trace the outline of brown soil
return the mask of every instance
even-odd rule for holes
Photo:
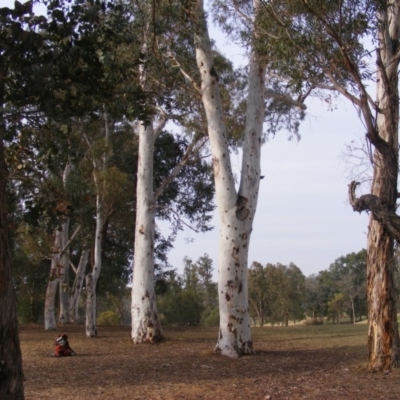
[[[269,327],[253,329],[255,355],[232,360],[213,353],[218,331],[214,328],[187,327],[165,329],[166,341],[156,345],[131,345],[129,338],[129,327],[100,327],[98,339],[86,339],[83,326],[68,326],[60,332],[69,334],[70,345],[77,353],[77,357],[59,358],[50,357],[57,332],[45,332],[42,327],[24,325],[19,328],[24,362],[26,400],[54,399],[66,400],[73,399],[238,399],[316,399],[320,400],[341,399],[361,400],[370,399],[400,399],[400,369],[384,374],[373,374],[366,371],[366,325]]]

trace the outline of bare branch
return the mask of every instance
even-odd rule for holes
[[[156,202],[158,198],[163,192],[170,183],[182,170],[189,162],[194,148],[200,139],[200,135],[195,134],[191,142],[187,148],[181,160],[175,167],[171,172],[163,181],[160,185],[155,192],[154,197],[154,201]]]
[[[181,218],[180,214],[176,212],[176,211],[169,207],[165,206],[155,205],[154,208],[159,208],[166,209],[175,215],[177,220],[181,222],[184,225],[195,232],[195,233],[199,233],[199,231],[194,228],[187,223],[183,220]]]
[[[268,98],[272,98],[283,102],[291,106],[305,110],[307,109],[307,107],[303,102],[302,100],[296,100],[294,99],[288,95],[282,93],[278,93],[271,90],[266,90],[265,93],[265,97]]]
[[[76,229],[75,231],[69,240],[60,253],[59,256],[60,258],[63,255],[68,248],[79,232],[81,230],[82,226],[80,224]]]
[[[158,109],[160,112],[160,118],[157,126],[155,127],[154,132],[154,137],[156,138],[160,135],[166,124],[168,119],[169,119],[166,113],[163,109],[159,107]]]
[[[197,93],[201,94],[201,89],[197,84],[194,78],[182,67],[180,63],[176,58],[176,57],[171,54],[167,55],[173,60],[175,64],[174,67],[177,67],[185,78],[190,82]]]
[[[69,263],[75,274],[77,273],[77,269],[71,260],[69,260]]]

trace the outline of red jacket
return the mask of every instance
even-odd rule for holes
[[[65,333],[64,335],[60,336],[56,339],[55,346],[55,352],[54,354],[56,357],[71,356],[75,355],[75,353],[71,348],[69,345],[68,341],[68,337]]]

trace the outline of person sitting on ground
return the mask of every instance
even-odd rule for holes
[[[55,344],[55,351],[54,356],[57,357],[71,356],[75,356],[76,354],[72,349],[69,344],[68,340],[68,336],[65,334],[63,334],[56,339]]]

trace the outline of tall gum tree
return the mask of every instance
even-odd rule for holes
[[[294,0],[290,2],[272,1],[262,3],[270,16],[264,21],[275,21],[275,25],[265,25],[266,29],[274,29],[273,35],[265,34],[265,41],[284,49],[292,57],[288,63],[288,56],[282,64],[288,66],[288,74],[307,81],[325,91],[335,91],[351,101],[357,109],[366,129],[366,139],[374,150],[372,158],[373,176],[370,193],[357,199],[354,192],[357,183],[350,184],[350,201],[356,211],[371,210],[367,244],[368,347],[369,359],[368,366],[371,371],[385,371],[399,366],[399,337],[396,313],[394,286],[394,239],[396,235],[397,218],[391,219],[396,211],[398,168],[398,126],[399,108],[398,77],[400,57],[400,0],[371,1],[361,1],[349,0],[337,2],[325,1]],[[371,81],[376,81],[376,100],[372,98],[367,88]],[[365,37],[372,38],[373,52],[365,43]],[[370,57],[375,56],[376,72],[371,70]]]
[[[106,176],[108,160],[108,152],[110,129],[112,124],[109,120],[106,108],[104,107],[102,115],[102,120],[104,128],[100,128],[101,133],[104,134],[104,148],[100,156],[96,152],[87,135],[84,135],[87,143],[92,152],[93,174],[93,179],[96,195],[94,246],[93,262],[92,269],[86,276],[85,280],[86,284],[86,336],[92,338],[97,336],[97,297],[96,295],[97,283],[100,276],[102,265],[102,249],[104,229],[104,225],[107,218],[106,207],[104,199],[107,190],[106,181]]]
[[[221,100],[217,73],[214,67],[213,53],[206,20],[203,0],[197,0],[195,6],[195,37],[196,59],[201,81],[201,90],[202,100],[207,120],[207,127],[211,150],[220,227],[219,240],[219,273],[218,284],[220,319],[219,336],[215,350],[226,356],[233,357],[253,353],[248,302],[248,291],[247,274],[250,237],[257,205],[260,176],[260,153],[265,112],[264,99],[264,82],[266,63],[258,54],[254,47],[250,49],[247,103],[241,174],[237,191],[231,165],[223,108]],[[260,1],[252,1],[255,16],[260,6]]]
[[[155,200],[153,185],[154,146],[156,137],[160,134],[166,119],[162,119],[155,130],[152,122],[146,126],[144,122],[139,123],[138,132],[139,139],[136,202],[136,213],[132,292],[131,312],[132,318],[132,329],[131,336],[133,343],[156,342],[163,339],[164,335],[158,315],[156,305],[154,282],[154,251],[155,229]]]
[[[68,281],[65,280],[68,278],[69,258],[66,250],[69,234],[69,217],[64,216],[60,222],[60,226],[55,229],[54,234],[54,244],[52,250],[50,271],[49,278],[46,290],[44,316],[44,324],[45,330],[56,330],[57,324],[55,312],[55,307],[57,290],[60,286],[60,316],[59,321],[62,323],[69,323],[68,301],[66,297],[70,295],[65,285],[68,285]],[[63,172],[63,186],[64,190],[72,167],[68,161]]]
[[[181,54],[187,52],[186,41],[177,39],[174,25],[169,21],[174,21],[176,9],[181,9],[182,3],[161,2],[154,9],[155,3],[143,2],[139,13],[145,16],[140,31],[142,39],[142,61],[138,68],[139,81],[143,91],[156,93],[151,96],[150,102],[154,116],[138,120],[134,129],[138,139],[138,161],[136,187],[136,213],[131,312],[132,318],[132,327],[131,338],[133,343],[156,342],[165,338],[157,312],[155,290],[155,256],[154,252],[155,232],[155,217],[174,209],[169,200],[162,198],[175,183],[175,179],[181,179],[184,168],[191,164],[197,164],[201,169],[203,165],[199,153],[205,140],[200,129],[190,127],[190,135],[182,139],[186,146],[170,166],[161,179],[155,179],[154,169],[156,140],[161,134],[169,119],[174,119],[183,129],[190,118],[198,123],[197,103],[193,104],[191,85],[184,79],[179,71],[181,67],[174,56],[177,53]],[[205,189],[209,183],[203,182],[196,188],[191,187],[182,199],[177,209],[192,222],[196,222],[199,229],[207,230],[209,206],[203,200],[193,199],[193,196],[203,195],[207,202],[210,198],[205,191],[200,194],[202,184]],[[190,207],[185,207],[189,198]],[[157,25],[157,29],[153,29],[152,24]],[[178,195],[181,189],[175,188]],[[188,110],[193,110],[189,117]],[[167,23],[164,15],[168,15]],[[184,187],[190,187],[185,183]]]
[[[158,199],[174,179],[180,174],[183,169],[191,160],[191,156],[197,152],[196,146],[199,141],[199,136],[195,135],[187,147],[181,159],[164,179],[158,187],[154,189],[154,148],[156,139],[161,133],[167,121],[166,113],[160,112],[156,127],[156,121],[139,121],[137,131],[139,144],[138,155],[136,198],[136,212],[135,235],[133,269],[131,307],[132,325],[131,338],[133,343],[156,342],[163,340],[164,336],[157,310],[155,291],[155,271],[154,252],[155,230],[155,218]]]
[[[86,266],[87,266],[89,255],[89,250],[82,250],[78,266],[77,268],[73,267],[76,275],[74,281],[71,291],[71,295],[70,299],[69,308],[70,319],[71,323],[78,323],[80,319],[79,314],[79,301],[84,282]]]

